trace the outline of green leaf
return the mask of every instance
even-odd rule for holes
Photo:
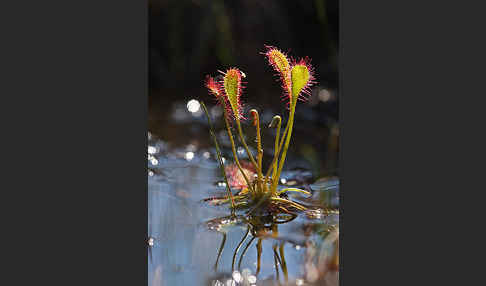
[[[291,71],[292,89],[292,97],[293,103],[295,103],[299,95],[302,90],[308,83],[310,79],[310,74],[309,70],[307,66],[302,64],[298,64],[293,66]]]

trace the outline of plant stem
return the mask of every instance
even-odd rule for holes
[[[258,162],[258,166],[259,168],[257,169],[258,173],[257,172],[258,178],[257,184],[258,186],[258,190],[263,192],[264,190],[262,187],[262,180],[263,176],[261,171],[262,169],[262,162],[263,152],[261,144],[261,139],[260,126],[259,115],[257,111],[258,110],[252,109],[250,112],[252,113],[254,120],[254,124],[256,125],[257,145],[257,151],[258,155],[257,158]]]
[[[291,105],[290,113],[287,125],[288,125],[288,133],[285,142],[284,148],[282,154],[282,156],[280,160],[278,169],[277,174],[275,178],[273,178],[272,187],[272,189],[271,187],[272,192],[276,192],[278,181],[280,177],[281,173],[286,157],[287,152],[289,145],[292,133],[294,118],[296,104],[297,100],[294,100]]]
[[[266,176],[268,179],[271,170],[277,170],[278,164],[277,165],[278,160],[278,156],[280,153],[280,151],[282,148],[284,140],[288,131],[288,129],[289,125],[287,123],[287,125],[283,132],[282,137],[279,141],[280,141],[278,148],[278,149],[275,150],[274,158],[268,170],[267,171]],[[273,179],[275,175],[272,175],[272,179]]]
[[[277,131],[277,133],[275,143],[275,152],[276,152],[274,157],[277,158],[278,158],[279,150],[279,138],[281,126],[281,119],[278,124]],[[273,168],[272,177],[276,176],[277,171],[276,168],[276,167]],[[278,164],[278,161],[276,160],[275,164]],[[275,195],[275,192],[272,192],[272,195]]]
[[[237,165],[247,184],[247,187],[253,192],[254,190],[251,185],[249,180],[246,175],[238,159],[235,145],[232,133],[229,124],[227,117],[227,112],[224,107],[223,109],[224,113],[224,115],[223,115],[228,135],[230,139],[233,154],[235,162]],[[224,106],[224,103],[222,98],[220,96],[219,100],[220,99],[222,106]]]
[[[204,102],[200,101],[201,105],[205,111],[210,129],[210,133],[213,139],[216,148],[217,154],[218,159],[221,171],[223,175],[227,190],[231,199],[232,212],[234,215],[234,200],[232,192],[229,184],[227,178],[226,173],[224,167],[224,162],[223,164],[221,153],[217,139],[214,133],[212,124],[210,119],[209,114],[205,105]]]
[[[274,151],[274,158],[270,167],[265,176],[264,183],[265,181],[265,186],[268,179],[268,178],[270,170],[273,169],[272,177],[276,175],[276,168],[274,167],[272,168],[272,166],[277,162],[279,147],[279,141],[281,125],[281,117],[279,116],[277,116],[273,118],[277,120],[278,120],[277,126],[277,130],[275,142]],[[271,195],[274,196],[275,196],[275,194],[271,188]]]
[[[307,209],[303,206],[295,202],[285,199],[278,197],[272,197],[271,200],[272,200],[283,203],[290,205],[297,209],[301,210],[305,210]]]
[[[252,154],[249,150],[248,146],[244,138],[241,126],[240,119],[238,118],[235,120],[236,122],[240,140],[244,147],[247,153],[249,158],[253,164],[258,173],[260,171],[262,170],[259,170],[258,166]]]

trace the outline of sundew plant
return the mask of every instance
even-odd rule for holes
[[[210,117],[203,102],[201,104],[207,116],[211,134],[215,145],[221,170],[225,181],[228,195],[222,198],[212,198],[219,204],[230,204],[232,211],[239,209],[247,209],[251,213],[257,210],[261,213],[271,214],[284,213],[295,215],[295,212],[306,210],[306,207],[283,196],[287,192],[298,192],[310,195],[307,191],[296,188],[290,188],[278,189],[278,184],[292,136],[296,106],[299,101],[305,101],[310,94],[310,88],[315,82],[314,72],[309,58],[291,59],[284,53],[277,48],[270,46],[265,46],[266,50],[262,53],[276,72],[282,88],[282,97],[287,103],[289,112],[287,122],[283,132],[281,133],[282,117],[278,115],[274,116],[268,128],[276,128],[276,135],[274,145],[274,158],[265,173],[262,167],[263,153],[261,139],[259,113],[255,108],[249,111],[252,122],[256,129],[256,137],[257,151],[256,159],[250,151],[241,126],[241,122],[248,119],[244,116],[242,98],[246,82],[243,81],[245,74],[237,68],[230,68],[216,77],[207,76],[205,84],[209,91],[217,100],[222,107],[224,114],[223,118],[225,123],[227,134],[230,139],[234,161],[245,182],[244,186],[240,192],[234,195],[228,182],[228,177],[225,171],[218,142],[213,130]],[[234,128],[241,144],[245,149],[249,160],[256,173],[256,177],[250,177],[241,164],[236,151],[236,145],[233,134]]]

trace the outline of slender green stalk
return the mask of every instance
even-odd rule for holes
[[[271,170],[277,170],[278,164],[278,157],[283,146],[283,144],[287,134],[289,125],[287,124],[286,128],[285,128],[281,138],[280,139],[279,145],[278,149],[275,150],[274,158],[267,171],[266,176],[268,178]],[[278,182],[278,178],[275,178],[276,175],[272,175],[272,180],[277,179]]]
[[[281,126],[281,117],[278,123],[277,129],[277,133],[275,143],[275,152],[277,152],[274,157],[277,158],[278,158],[279,142],[279,138]],[[273,170],[272,177],[275,177],[277,172],[276,167],[274,167]],[[275,194],[273,191],[272,195],[274,196]],[[278,161],[277,160],[275,164],[277,164]]]
[[[232,271],[234,271],[234,266],[237,254],[241,246],[248,236],[250,229],[248,226],[247,231],[245,235],[240,242],[235,250],[232,261]]]
[[[226,241],[226,233],[222,233],[223,235],[223,239],[219,249],[216,261],[214,267],[214,271],[217,271],[217,266],[223,249]]]
[[[271,187],[272,192],[276,192],[277,184],[281,174],[281,172],[285,162],[286,156],[290,141],[292,133],[294,118],[295,111],[297,100],[294,100],[291,104],[290,114],[289,117],[287,125],[288,125],[288,133],[285,142],[284,148],[282,152],[282,156],[280,160],[278,169],[277,174],[275,179],[273,179],[272,188]]]
[[[274,149],[274,158],[271,165],[266,174],[264,181],[266,186],[266,182],[267,183],[270,170],[273,169],[272,177],[276,176],[276,168],[274,167],[272,168],[273,165],[277,163],[278,154],[279,146],[279,141],[281,125],[281,117],[279,116],[275,116],[272,121],[270,125],[270,127],[274,127],[274,121],[276,120],[278,121],[277,126],[277,130]],[[271,191],[271,195],[275,197],[275,194],[272,189]]]
[[[217,154],[218,159],[221,171],[223,175],[227,190],[231,199],[231,201],[232,211],[234,215],[234,200],[232,192],[229,184],[227,178],[226,173],[224,168],[224,164],[222,160],[221,152],[219,146],[216,135],[215,135],[213,130],[214,130],[211,122],[209,114],[205,105],[204,102],[200,101],[201,105],[205,111],[210,129],[210,133],[213,139],[216,148]]]
[[[262,172],[262,164],[263,150],[261,144],[261,137],[260,126],[259,115],[257,111],[258,110],[253,109],[249,111],[253,114],[254,123],[256,127],[257,143],[257,154],[258,154],[257,158],[258,162],[257,175],[257,180],[258,190],[263,191],[262,182],[263,177]]]
[[[277,194],[279,195],[286,192],[298,192],[303,193],[310,196],[312,194],[309,192],[301,189],[295,188],[286,188],[282,190],[280,190]]]
[[[247,153],[250,160],[253,164],[258,173],[262,171],[259,169],[258,165],[249,149],[247,144],[244,138],[241,126],[240,119],[238,118],[236,118],[236,122],[239,136],[240,140],[244,147]]]
[[[254,191],[250,183],[250,182],[242,168],[242,167],[238,159],[235,145],[232,133],[229,124],[227,117],[227,112],[225,108],[223,108],[224,115],[224,119],[228,135],[230,139],[234,159],[236,164],[244,178],[247,184],[248,188],[252,191]],[[222,97],[218,97],[221,103],[223,107],[224,106],[224,102]]]
[[[290,205],[300,210],[305,210],[307,209],[303,206],[295,202],[281,198],[277,197],[271,197],[271,200],[277,201],[283,203]]]

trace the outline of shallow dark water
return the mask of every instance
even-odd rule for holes
[[[257,239],[249,246],[239,268],[237,266],[244,247],[253,238],[250,233],[237,254],[234,270],[232,266],[234,251],[247,231],[247,224],[224,225],[227,219],[220,219],[230,216],[228,208],[221,206],[213,206],[200,200],[225,193],[224,185],[216,184],[222,179],[212,147],[203,148],[190,143],[182,146],[174,146],[157,138],[149,132],[148,163],[148,269],[149,285],[280,285],[286,285],[280,264],[276,266],[279,270],[279,280],[277,277],[273,247],[282,245],[285,256],[289,285],[337,285],[338,275],[334,272],[329,272],[321,278],[318,269],[319,257],[331,256],[336,245],[325,240],[337,235],[339,216],[336,211],[329,211],[338,207],[339,180],[335,177],[318,179],[307,169],[288,170],[282,175],[286,184],[307,189],[313,193],[309,199],[299,193],[290,195],[293,200],[315,206],[310,211],[301,214],[291,222],[278,225],[278,236],[262,239],[261,271],[256,276],[257,260]],[[216,271],[214,267],[224,234],[226,239]]]

